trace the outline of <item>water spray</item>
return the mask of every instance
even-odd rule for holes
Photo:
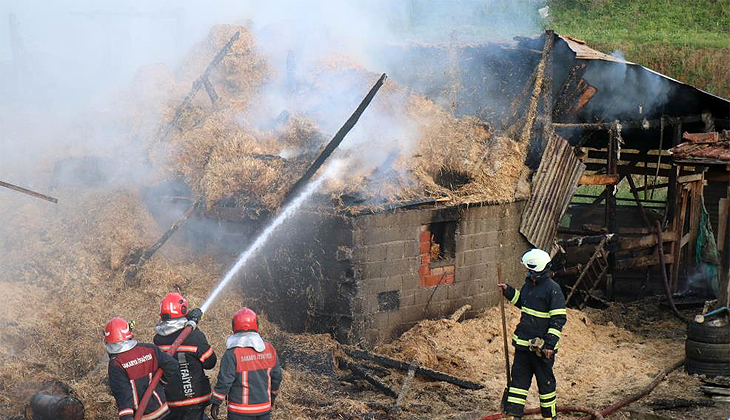
[[[327,167],[324,173],[313,182],[309,182],[357,122],[387,78],[383,73],[350,117],[330,141],[323,151],[312,164],[305,173],[294,185],[284,198],[283,204],[284,208],[257,238],[251,246],[241,254],[238,260],[219,283],[201,307],[203,314],[229,282],[247,262],[251,256],[263,246],[274,231],[298,209],[317,189],[323,182],[337,174],[343,165],[343,161],[336,161]],[[158,369],[141,399],[134,416],[134,420],[141,420],[151,397],[163,373],[162,369]],[[172,356],[192,332],[195,327],[195,323],[189,323],[180,333],[167,351]]]
[[[304,190],[293,200],[286,207],[256,239],[252,245],[247,250],[242,253],[237,261],[220,282],[200,308],[205,313],[214,300],[230,281],[246,263],[252,255],[264,245],[273,232],[299,208],[319,187],[323,182],[337,174],[343,166],[343,162],[338,160],[329,165],[321,176],[306,186]]]

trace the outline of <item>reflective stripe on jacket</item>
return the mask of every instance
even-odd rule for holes
[[[204,333],[199,329],[195,329],[177,350],[174,356],[179,364],[178,370],[179,374],[170,380],[165,389],[169,407],[186,407],[196,405],[208,405],[211,394],[210,382],[204,371],[215,367],[217,358]],[[154,342],[162,351],[167,351],[180,334],[181,330],[165,336],[158,334],[154,336]]]
[[[164,379],[169,380],[177,375],[177,361],[152,344],[140,343],[128,351],[110,355],[108,369],[110,390],[116,401],[119,416],[121,420],[131,420],[138,407],[140,400],[146,391],[153,376],[159,367],[163,369]],[[142,420],[155,420],[165,415],[169,410],[162,384],[158,384],[154,391],[143,416]]]
[[[265,341],[265,349],[260,353],[250,347],[233,347],[228,349],[222,357],[218,379],[211,399],[214,404],[219,404],[227,397],[228,403],[229,419],[242,418],[249,416],[263,414],[271,410],[271,395],[278,392],[282,377],[281,367],[274,347],[269,343]]]
[[[537,337],[544,338],[546,349],[557,349],[566,320],[565,298],[559,285],[551,279],[547,272],[536,276],[535,281],[528,275],[520,291],[508,285],[503,295],[522,311],[521,318],[513,336],[513,343],[516,349],[526,350],[530,339]]]

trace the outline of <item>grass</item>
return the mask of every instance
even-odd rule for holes
[[[619,51],[629,60],[723,97],[730,98],[730,1],[724,0],[550,0],[552,19],[551,26],[559,33],[582,39],[591,47],[608,53]]]

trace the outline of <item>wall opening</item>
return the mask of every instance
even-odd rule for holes
[[[456,230],[457,232],[458,221],[454,220],[435,222],[421,226],[419,241],[420,264],[419,269],[419,282],[422,287],[433,287],[443,284],[452,284],[455,279]]]
[[[432,223],[428,225],[428,230],[431,234],[430,243],[430,253],[432,266],[437,265],[444,265],[440,263],[450,263],[455,259],[456,243],[455,235],[456,237],[457,221],[444,221],[442,222]]]

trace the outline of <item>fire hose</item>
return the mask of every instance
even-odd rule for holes
[[[141,420],[141,419],[154,391],[162,376],[163,370],[159,368],[151,380],[148,387],[139,403],[138,408],[134,416],[134,420]],[[187,324],[167,351],[167,354],[174,355],[177,350],[193,331],[193,326]]]
[[[638,400],[650,393],[664,378],[672,372],[680,367],[685,363],[683,358],[663,370],[655,377],[653,381],[639,391],[624,398],[600,411],[593,410],[581,407],[571,406],[560,406],[556,407],[556,412],[579,412],[588,414],[588,416],[581,417],[577,420],[589,420],[594,419],[601,420],[605,417],[617,411],[625,406]],[[474,420],[496,420],[505,418],[505,414],[500,413],[489,415]],[[535,414],[540,412],[539,408],[524,409],[524,415]]]

